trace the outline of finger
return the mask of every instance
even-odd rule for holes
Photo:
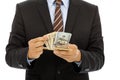
[[[28,50],[33,53],[38,52],[39,52],[43,51],[43,47],[39,47],[37,48],[33,48]]]
[[[48,38],[47,37],[46,35],[41,38],[43,39],[38,39],[40,40],[35,43],[35,47],[43,46]]]
[[[35,49],[36,48],[40,47],[44,45],[44,42],[36,42],[34,45]]]
[[[55,50],[54,52],[56,55],[63,56],[70,56],[70,53],[69,55],[68,51]]]
[[[72,49],[77,49],[78,47],[74,44],[69,44],[68,47]]]
[[[39,58],[40,56],[43,52],[35,52],[35,54],[33,54],[34,58]]]
[[[48,35],[44,35],[43,38],[45,40],[49,39],[48,38]]]
[[[54,50],[54,54],[59,57],[69,62],[69,61],[71,58],[71,56],[60,54],[55,51]]]
[[[59,57],[63,58],[62,54],[61,56],[57,51],[54,51],[54,54]]]
[[[41,47],[35,48],[36,53],[37,52],[39,52],[43,51],[43,46]]]

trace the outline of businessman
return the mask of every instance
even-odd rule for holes
[[[13,22],[12,26],[12,30],[10,34],[9,42],[6,48],[6,61],[8,65],[12,67],[26,69],[26,80],[89,80],[89,77],[88,72],[95,71],[101,69],[104,63],[104,50],[103,39],[102,35],[100,19],[99,15],[98,8],[97,6],[86,2],[82,0],[33,0],[29,0],[21,3],[17,4],[16,9],[16,13]],[[55,31],[60,32],[68,32],[72,34],[71,41],[70,39],[70,43],[68,46],[69,50],[58,50],[56,49],[52,51],[48,50],[44,50],[44,45],[48,38],[46,34],[50,33]]]

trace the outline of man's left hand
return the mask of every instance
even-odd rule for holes
[[[69,50],[56,50],[55,48],[54,53],[54,54],[59,57],[62,58],[68,62],[77,62],[81,61],[81,53],[77,46],[74,44],[69,44],[68,46]]]

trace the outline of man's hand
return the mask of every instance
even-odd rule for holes
[[[69,46],[68,44],[69,50],[54,50],[54,54],[57,56],[62,58],[68,62],[74,62],[81,61],[81,53],[77,46],[73,44],[69,44]]]
[[[40,56],[43,52],[43,46],[46,40],[47,40],[47,36],[42,36],[44,37],[40,37],[32,39],[28,42],[29,46],[28,54],[28,58],[32,59],[36,59],[40,57]]]

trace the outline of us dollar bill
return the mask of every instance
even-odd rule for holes
[[[72,34],[71,33],[63,32],[57,32],[55,38],[54,44],[54,48],[59,48],[64,49],[68,48],[68,45],[70,41]]]

